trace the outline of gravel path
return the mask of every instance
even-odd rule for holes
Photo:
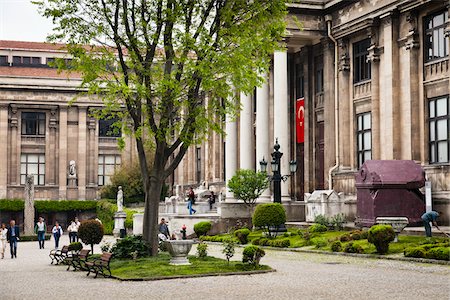
[[[48,254],[52,241],[46,243],[48,249],[39,250],[37,242],[24,242],[19,244],[18,259],[11,259],[9,253],[0,263],[0,299],[62,299],[69,296],[84,299],[197,299],[357,299],[450,299],[450,266],[433,265],[405,262],[287,252],[268,251],[262,262],[276,268],[277,272],[259,275],[210,277],[146,282],[122,282],[110,279],[87,277],[85,272],[67,272],[65,266],[51,266]],[[209,254],[221,257],[221,247],[209,245]],[[240,259],[242,248],[236,248],[236,259]],[[60,244],[67,244],[69,238],[64,236]]]

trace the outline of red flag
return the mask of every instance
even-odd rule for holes
[[[296,129],[297,143],[304,143],[304,118],[305,114],[304,103],[304,98],[301,98],[296,100]]]

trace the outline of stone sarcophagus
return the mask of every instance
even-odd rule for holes
[[[425,173],[421,166],[410,160],[369,160],[364,163],[356,175],[357,203],[357,215],[356,224],[360,226],[369,227],[376,223],[376,217],[407,217],[410,224],[416,224],[421,223],[421,216],[425,211],[425,205],[424,196],[419,189],[425,185]]]

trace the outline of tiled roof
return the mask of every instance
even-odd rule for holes
[[[16,41],[4,40],[0,40],[0,49],[11,49],[32,50],[43,50],[50,51],[48,50],[59,51],[64,51],[64,49],[65,45],[63,44],[52,43],[42,42],[36,42]]]

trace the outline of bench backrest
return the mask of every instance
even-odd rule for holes
[[[109,264],[110,261],[112,257],[112,253],[104,252],[101,256],[101,260],[103,264]]]
[[[67,244],[65,247],[64,245],[62,249],[61,250],[61,254],[67,254],[69,251],[69,247]]]
[[[83,249],[78,253],[78,257],[82,259],[86,259],[88,257],[90,250],[84,249]]]

